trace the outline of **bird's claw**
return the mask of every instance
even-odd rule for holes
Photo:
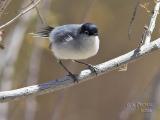
[[[97,77],[98,73],[97,71],[99,71],[97,70],[99,69],[94,66],[90,64],[88,64],[88,68],[93,72],[96,74]]]

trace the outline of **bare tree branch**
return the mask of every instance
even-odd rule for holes
[[[39,18],[41,22],[41,23],[46,25],[47,24],[44,19],[40,13],[39,9],[36,5],[36,11]],[[36,2],[34,1],[36,0],[31,0],[32,3]]]
[[[14,90],[8,91],[0,92],[0,102],[5,102],[9,101],[23,97],[28,96],[35,96],[44,94],[48,93],[68,87],[75,85],[79,85],[78,84],[73,82],[75,81],[69,76],[63,76],[65,77],[56,80],[52,80],[48,82],[47,83],[30,86]],[[152,52],[156,50],[160,49],[160,38],[146,45],[141,46],[138,53],[137,54],[137,49],[131,51],[123,55],[108,61],[95,66],[97,69],[97,74],[98,76],[113,70],[124,64],[128,63],[134,60],[136,60],[142,56]],[[77,75],[77,79],[79,80],[79,83],[86,81],[89,79],[96,77],[96,75],[90,69],[86,69],[82,71]]]
[[[155,27],[155,25],[156,19],[159,13],[160,4],[160,0],[156,0],[156,4],[154,9],[153,14],[151,17],[150,23],[147,31],[148,31],[145,36],[144,44],[149,44],[151,39],[151,34],[153,31]]]
[[[32,4],[24,10],[21,12],[11,20],[4,24],[0,26],[0,30],[1,29],[8,26],[9,25],[14,22],[23,15],[25,14],[34,8],[39,4],[41,0],[38,0]]]
[[[0,0],[0,17],[1,17],[7,7],[11,1],[12,0]]]

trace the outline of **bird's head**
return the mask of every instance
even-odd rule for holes
[[[98,36],[98,29],[96,25],[92,23],[86,23],[82,24],[82,25],[80,29],[80,34],[85,34],[91,36]]]

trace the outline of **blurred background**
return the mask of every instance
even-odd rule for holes
[[[140,41],[145,25],[148,25],[151,14],[147,12],[147,10],[139,6],[137,12],[132,28],[131,40],[128,39],[128,27],[136,4],[136,0],[41,0],[41,2],[38,6],[38,9],[35,9],[24,15],[15,22],[4,29],[3,43],[6,49],[0,51],[0,90],[2,91],[20,88],[26,86],[42,83],[64,76],[66,73],[57,63],[56,59],[48,48],[49,44],[47,39],[36,38],[29,34],[38,30],[46,23],[53,26],[74,23],[93,22],[98,26],[100,33],[100,49],[97,55],[85,61],[86,62],[94,65],[104,62],[121,55],[137,47]],[[123,72],[116,70],[105,74],[96,78],[72,87],[61,90],[56,92],[43,95],[36,97],[30,97],[7,103],[0,103],[0,120],[81,120],[160,120],[160,95],[160,66],[159,62],[160,54],[158,51],[151,54],[129,64],[128,65],[128,70]],[[0,23],[1,25],[13,18],[20,12],[24,10],[32,1],[32,0],[3,0],[0,4],[7,6],[4,10],[1,8],[0,19]],[[65,64],[73,73],[77,73],[85,67],[83,66],[69,61],[65,61]],[[140,4],[144,5],[148,2],[147,7],[151,12],[155,5],[154,0],[140,0]],[[160,17],[158,16],[155,29],[151,40],[153,40],[159,37],[159,22]],[[4,1],[7,1],[7,4],[3,4]]]

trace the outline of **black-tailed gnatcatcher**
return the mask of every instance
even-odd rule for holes
[[[49,37],[50,43],[49,47],[52,51],[53,52],[55,57],[57,58],[59,63],[69,74],[74,80],[74,81],[78,81],[77,80],[76,76],[69,71],[64,65],[62,62],[62,60],[72,60],[78,63],[80,63],[86,65],[92,70],[96,73],[95,67],[90,64],[88,64],[77,60],[79,60],[86,59],[95,55],[96,55],[99,49],[99,43],[98,30],[95,24],[91,23],[85,23],[83,24],[69,24],[61,26],[54,27],[48,26],[41,30],[42,31],[37,32],[38,35],[42,37]]]

